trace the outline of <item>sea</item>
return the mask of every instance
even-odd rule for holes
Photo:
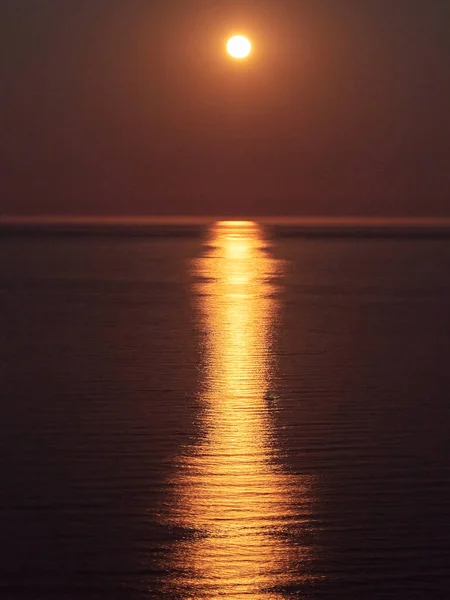
[[[0,592],[1,600],[332,600],[445,600],[450,597],[450,231],[406,227],[304,226],[247,221],[209,221],[200,223],[133,225],[4,226],[0,231]]]

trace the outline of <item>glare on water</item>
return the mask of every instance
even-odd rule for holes
[[[282,599],[281,588],[289,583],[290,562],[294,559],[298,562],[303,549],[294,549],[286,533],[302,502],[308,504],[310,482],[284,472],[276,463],[277,444],[271,412],[275,394],[272,388],[272,346],[274,339],[281,271],[280,263],[270,256],[260,228],[253,223],[228,222],[215,225],[205,255],[196,262],[198,308],[205,336],[205,363],[200,399],[201,439],[180,459],[174,484],[177,497],[171,518],[189,532],[175,554],[175,571],[180,574],[174,584],[180,594],[185,598]],[[293,488],[297,505],[293,507]],[[297,571],[296,581],[302,577]]]

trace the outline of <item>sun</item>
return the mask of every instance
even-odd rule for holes
[[[238,35],[230,38],[227,43],[227,50],[230,55],[236,59],[243,59],[248,57],[252,50],[252,45],[248,38],[244,36]]]

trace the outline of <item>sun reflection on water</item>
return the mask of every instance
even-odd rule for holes
[[[196,294],[205,339],[203,380],[200,400],[200,440],[180,458],[174,484],[177,498],[172,511],[172,522],[185,531],[184,541],[178,544],[174,557],[172,585],[177,597],[212,600],[218,598],[257,600],[282,600],[282,589],[291,583],[294,555],[306,551],[289,541],[287,533],[294,520],[298,523],[300,503],[308,504],[308,479],[288,474],[277,465],[277,446],[271,412],[276,408],[272,377],[272,347],[277,316],[281,263],[270,256],[260,228],[252,222],[223,222],[215,225],[205,255],[195,263]],[[302,574],[296,573],[297,582]]]

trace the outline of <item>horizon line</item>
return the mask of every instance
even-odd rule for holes
[[[0,226],[29,225],[100,225],[165,225],[189,224],[198,225],[224,221],[250,221],[270,225],[322,226],[323,227],[337,225],[344,226],[391,226],[406,227],[410,226],[443,227],[450,227],[450,216],[357,216],[303,216],[295,215],[289,216],[281,215],[261,216],[244,214],[232,216],[228,215],[119,215],[60,215],[56,214],[42,215],[12,215],[0,215]]]

